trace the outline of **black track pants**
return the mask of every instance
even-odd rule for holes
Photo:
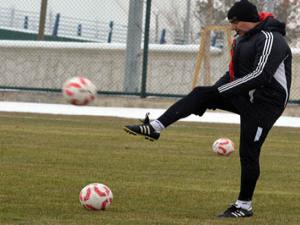
[[[217,108],[226,110],[234,112],[236,111],[230,102],[227,103],[223,102],[222,98],[218,93],[215,87],[207,86],[209,87],[198,87],[194,88],[192,92],[191,92],[186,96],[178,101],[174,104],[161,116],[157,119],[166,127],[170,125],[178,120],[186,117],[192,114],[202,116],[207,109]]]
[[[238,199],[248,201],[252,199],[255,187],[260,174],[259,158],[261,147],[265,140],[270,130],[283,111],[281,108],[263,103],[251,103],[247,97],[243,96],[232,97],[225,99],[216,93],[214,87],[197,87],[189,94],[171,106],[158,120],[166,127],[180,119],[188,116],[192,114],[202,116],[207,109],[220,109],[236,113],[240,115],[240,144],[239,148],[241,167],[241,176],[240,193]]]
[[[276,121],[281,115],[283,110],[280,108],[275,106],[264,104],[259,104],[245,103],[243,107],[244,107],[240,115],[240,145],[239,149],[240,153],[241,171],[241,180],[240,189],[239,200],[249,201],[253,199],[252,198],[256,184],[260,174],[260,170],[259,157],[262,146],[270,130],[273,126]]]

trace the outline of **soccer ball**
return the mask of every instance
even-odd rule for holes
[[[112,190],[111,192],[110,188],[103,184],[99,183],[91,183],[93,184],[89,184],[83,188],[80,192],[79,197],[80,202],[83,207],[90,210],[104,210],[109,207],[112,203],[113,197]]]
[[[212,148],[215,153],[219,155],[228,156],[235,150],[235,146],[233,142],[228,138],[219,138],[213,143]]]
[[[68,79],[63,85],[63,94],[68,103],[70,103],[74,105],[86,105],[90,103],[95,99],[97,91],[96,86],[88,79],[84,77],[75,77]]]

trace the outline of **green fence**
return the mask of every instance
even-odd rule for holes
[[[30,41],[34,41],[38,40],[38,34],[36,33],[27,32],[17,31],[6,29],[1,29],[0,27],[0,40],[21,40],[26,41],[26,40]],[[84,40],[73,38],[62,37],[50,35],[45,35],[44,37],[44,41],[55,41],[74,42],[86,42],[88,41]]]

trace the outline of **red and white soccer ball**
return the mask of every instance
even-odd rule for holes
[[[80,76],[76,77],[74,77],[67,80],[63,85],[63,94],[68,103],[70,103],[74,105],[87,105],[93,101],[95,99],[97,91],[96,86],[88,79],[84,77]]]
[[[233,142],[228,138],[219,138],[213,143],[212,148],[215,153],[219,155],[228,156],[235,150],[235,146]]]
[[[104,210],[109,207],[112,203],[113,197],[112,190],[111,192],[110,188],[103,184],[99,183],[91,183],[93,184],[89,184],[83,188],[80,192],[79,197],[80,202],[83,207],[90,210]]]

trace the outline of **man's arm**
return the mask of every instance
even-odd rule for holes
[[[268,83],[272,78],[277,69],[286,56],[286,47],[282,37],[277,34],[272,34],[274,33],[262,31],[261,35],[258,39],[256,46],[256,52],[257,52],[254,65],[254,70],[241,78],[235,80],[229,83],[223,85],[218,88],[219,93],[223,96],[229,96],[247,93],[251,90],[258,88]]]
[[[216,80],[216,83],[212,86],[219,87],[225,84],[230,82],[230,78],[228,70],[217,82]]]

